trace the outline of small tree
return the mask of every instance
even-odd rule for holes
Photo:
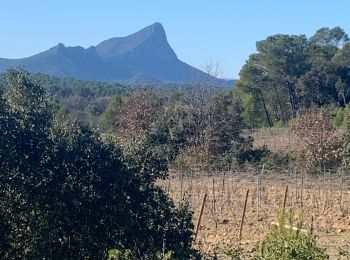
[[[117,132],[120,138],[120,144],[125,143],[131,144],[134,141],[138,141],[144,138],[146,133],[150,130],[151,126],[155,121],[160,113],[161,107],[161,99],[159,94],[156,89],[151,87],[144,86],[138,88],[132,89],[129,93],[123,105],[119,110],[117,123],[118,125]]]
[[[121,108],[123,102],[121,96],[113,96],[109,102],[106,109],[103,113],[100,118],[100,125],[102,130],[105,131],[110,131],[115,130],[115,129],[117,125],[117,118]]]
[[[338,165],[340,158],[341,146],[340,141],[336,133],[335,129],[332,125],[324,110],[313,108],[306,113],[298,118],[294,124],[290,127],[292,132],[298,140],[301,148],[299,152],[300,158],[304,159],[306,163],[309,167],[318,167],[322,169]]]

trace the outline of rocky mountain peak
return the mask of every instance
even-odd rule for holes
[[[60,76],[72,77],[78,79],[93,80],[131,84],[146,82],[167,83],[185,83],[195,76],[206,80],[209,76],[203,72],[192,67],[178,59],[175,53],[168,42],[165,31],[161,23],[157,22],[129,35],[121,37],[115,37],[104,41],[97,45],[85,48],[78,46],[70,47],[60,43],[46,51],[37,54],[30,57],[19,59],[0,59],[0,73],[11,67],[24,66],[28,71]]]

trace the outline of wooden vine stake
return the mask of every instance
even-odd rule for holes
[[[167,193],[169,194],[170,192],[170,187],[171,183],[170,182],[170,178],[168,181]]]
[[[226,195],[225,192],[226,194],[225,189],[225,172],[224,175],[222,179],[222,192],[221,207],[221,208],[220,212],[222,217],[223,215],[223,211],[225,200]]]
[[[288,191],[288,185],[286,185],[284,196],[283,207],[283,213],[285,211],[287,199]]]
[[[216,214],[216,203],[215,186],[215,178],[213,178],[212,181],[212,209],[211,209],[213,220],[215,224],[215,229],[217,229],[218,223],[218,222]]]
[[[247,204],[249,193],[249,189],[247,189],[245,200],[243,211],[242,216],[240,228],[239,235],[239,239],[240,241],[242,237],[242,233],[244,221],[246,210]]]
[[[212,203],[214,215],[216,215],[216,203],[215,188],[215,178],[213,178],[212,181],[212,196],[213,198]]]
[[[303,208],[303,195],[304,181],[304,173],[302,170],[301,177],[301,187],[300,196],[301,208]]]
[[[207,193],[205,193],[203,199],[200,213],[197,224],[196,229],[194,240],[195,241],[196,241],[198,234],[199,230],[202,217],[204,210],[204,208],[207,196]]]
[[[342,176],[341,180],[340,193],[339,202],[339,206],[341,212],[342,210],[342,203],[343,189],[343,183],[344,181]]]
[[[260,210],[260,177],[258,174],[256,178],[257,179],[256,186],[257,184],[256,191],[257,191],[256,196],[256,207],[257,207],[256,211],[258,216],[259,216]]]

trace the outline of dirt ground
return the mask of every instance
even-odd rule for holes
[[[313,230],[319,245],[326,248],[331,259],[350,259],[350,258],[338,258],[338,248],[350,243],[350,178],[327,176],[313,177],[297,173],[274,175],[249,174],[226,172],[214,172],[210,173],[172,173],[168,180],[158,183],[164,190],[169,193],[176,203],[180,203],[181,199],[188,200],[191,209],[194,213],[194,224],[196,228],[204,194],[207,194],[202,217],[194,247],[209,255],[219,254],[219,259],[223,259],[222,254],[223,248],[240,242],[248,252],[253,249],[256,244],[263,239],[273,222],[278,222],[278,216],[283,206],[286,193],[286,208],[292,208],[296,214],[303,217],[304,221],[303,229],[309,231]],[[244,220],[241,240],[239,240],[239,232],[247,189],[249,190],[246,213]]]

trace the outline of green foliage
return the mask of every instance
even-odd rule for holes
[[[107,259],[110,260],[131,260],[133,259],[132,252],[129,250],[123,250],[111,249],[113,250],[109,250]]]
[[[69,120],[61,123],[54,119],[44,91],[25,71],[11,70],[8,75],[8,85],[6,94],[0,97],[0,229],[2,235],[0,241],[1,259],[105,259],[110,249],[122,250],[129,249],[121,255],[125,258],[132,254],[132,259],[154,259],[156,252],[173,251],[175,259],[187,259],[196,252],[191,249],[193,227],[191,214],[186,204],[177,208],[161,189],[153,185],[156,178],[162,174],[158,172],[167,169],[165,164],[159,168],[156,156],[151,158],[152,151],[138,149],[125,156],[113,143],[103,142],[98,134],[88,127]],[[148,156],[148,162],[138,156]]]
[[[349,124],[350,112],[350,107],[348,104],[345,108],[343,107],[337,107],[335,108],[333,113],[334,113],[332,120],[332,123],[334,127],[339,128],[346,129]]]
[[[333,28],[320,28],[313,37],[307,38],[303,35],[287,35],[279,34],[270,36],[263,40],[257,42],[257,52],[251,55],[240,71],[240,78],[236,85],[235,93],[243,101],[245,122],[247,126],[253,128],[267,126],[272,126],[279,122],[283,125],[287,124],[289,120],[296,117],[297,113],[313,106],[324,106],[333,105],[345,107],[350,102],[350,67],[349,60],[350,54],[349,39],[344,30],[339,27]]]
[[[108,256],[107,259],[110,260],[131,260],[135,259],[135,258],[130,250],[126,249],[122,250],[118,250],[114,249],[108,252]],[[179,258],[175,258],[174,253],[173,251],[169,251],[164,253],[162,252],[157,252],[151,256],[148,257],[152,257],[148,259],[161,260],[174,260]]]
[[[313,236],[307,233],[301,232],[302,225],[302,221],[296,222],[297,230],[293,230],[292,228],[294,224],[293,218],[294,216],[292,210],[286,216],[283,212],[280,214],[279,225],[272,228],[261,243],[257,253],[256,259],[282,260],[297,259],[323,260],[329,258],[324,249],[318,247]],[[288,227],[284,226],[288,224]]]
[[[279,151],[280,152],[272,152],[268,153],[266,157],[262,158],[261,162],[269,169],[272,169],[278,172],[279,171],[285,170],[292,169],[294,164],[295,160],[291,153]]]
[[[310,38],[310,42],[314,45],[331,47],[338,48],[349,42],[349,38],[348,36],[343,29],[338,26],[331,29],[326,27],[319,29],[315,34],[315,35]]]
[[[36,84],[40,83],[41,87],[62,107],[70,118],[74,118],[82,123],[96,127],[101,123],[103,127],[109,128],[103,130],[108,130],[113,122],[106,122],[101,116],[107,108],[107,104],[117,98],[121,98],[125,96],[129,87],[123,86],[117,83],[107,83],[95,81],[87,81],[70,78],[64,78],[40,74],[27,74],[36,79]],[[6,77],[0,73],[0,88],[6,88]]]
[[[226,154],[230,151],[233,142],[239,142],[242,140],[240,135],[242,131],[243,119],[241,116],[242,112],[242,105],[240,102],[233,100],[231,95],[218,95],[213,101],[213,105],[211,109],[213,115],[210,115],[208,125],[205,129],[205,138],[208,139],[208,151],[210,155],[214,156],[221,156]]]
[[[237,244],[237,245],[226,247],[223,251],[224,254],[232,260],[243,260],[244,254],[244,250],[241,244]]]
[[[234,143],[229,154],[229,156],[233,158],[234,162],[235,163],[239,165],[237,166],[243,166],[246,164],[250,164],[261,163],[262,160],[267,157],[270,153],[266,146],[259,148],[254,149],[252,144],[253,140],[252,138],[243,138],[237,142]]]
[[[335,116],[333,118],[332,123],[334,127],[339,128],[343,125],[344,117],[344,108],[340,107],[336,109]]]
[[[298,90],[300,94],[299,102],[302,107],[306,108],[310,108],[311,106],[315,106],[319,107],[331,104],[341,104],[345,107],[348,97],[349,96],[343,96],[343,84],[347,84],[349,80],[348,76],[345,75],[349,72],[342,71],[345,70],[335,65],[329,61],[328,63],[315,64],[312,68],[299,78]],[[338,88],[334,86],[339,86]]]
[[[338,65],[346,67],[350,67],[350,63],[349,59],[350,55],[350,44],[348,43],[346,43],[342,48],[338,49],[336,53],[334,55],[332,59],[332,61],[336,63]]]
[[[9,106],[12,111],[17,117],[17,121],[21,127],[26,128],[32,130],[38,129],[42,129],[50,119],[51,114],[48,108],[48,99],[45,90],[34,79],[29,76],[29,73],[21,69],[17,71],[12,69],[7,72],[7,79],[8,83],[11,87],[6,90],[5,98]]]
[[[238,142],[233,143],[230,152],[226,155],[231,163],[239,167],[244,167],[248,165],[257,164],[263,164],[269,169],[277,171],[281,171],[286,170],[292,168],[295,161],[295,158],[290,153],[286,152],[273,152],[268,149],[265,145],[261,147],[257,148],[253,148],[253,139],[251,137],[243,138]]]
[[[165,153],[163,153],[162,147],[154,144],[148,140],[146,139],[140,141],[132,143],[133,144],[123,148],[123,152],[124,160],[127,166],[135,172],[147,183],[152,183],[159,178],[163,178],[167,177],[168,169],[168,161]]]
[[[79,80],[71,78],[65,78],[52,76],[41,74],[35,74],[34,76],[39,79],[41,85],[47,90],[49,94],[55,98],[61,99],[62,98],[67,98],[71,96],[79,96],[91,99],[95,99],[99,97],[103,97],[107,96],[111,97],[114,96],[118,96],[126,94],[127,87],[121,85],[117,83],[107,83],[95,81],[89,81]]]
[[[244,111],[243,116],[245,123],[245,125],[249,128],[255,128],[258,126],[263,126],[265,122],[261,122],[260,120],[262,116],[260,107],[256,97],[255,96],[251,94],[246,94],[244,98],[243,105],[244,103]]]
[[[344,110],[343,122],[342,123],[342,128],[347,128],[350,123],[350,106],[348,105],[347,105]]]
[[[101,115],[100,119],[99,120],[102,131],[106,132],[115,130],[117,126],[117,117],[120,111],[123,102],[121,97],[119,96],[113,96],[109,102],[106,109]]]
[[[158,252],[156,255],[156,259],[161,260],[175,260],[176,258],[174,256],[174,252],[170,251],[169,251],[165,253],[161,252]]]

